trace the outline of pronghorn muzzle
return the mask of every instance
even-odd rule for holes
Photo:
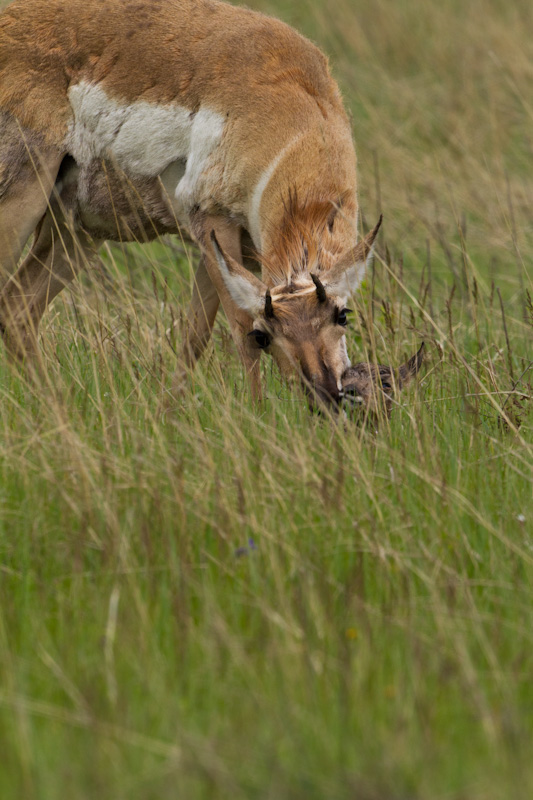
[[[326,408],[331,411],[336,411],[343,397],[343,392],[339,389],[336,381],[333,375],[325,369],[320,376],[314,375],[306,374],[306,370],[302,370],[302,379],[310,410],[314,412],[322,410]]]

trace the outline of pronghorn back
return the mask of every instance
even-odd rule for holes
[[[302,138],[301,147],[293,147],[282,177],[286,184],[309,194],[309,169],[325,197],[355,188],[355,162],[349,129],[336,84],[330,76],[324,55],[313,45],[283,23],[260,14],[212,0],[82,0],[15,0],[0,18],[0,108],[13,114],[23,127],[41,134],[47,143],[70,153],[79,164],[111,154],[125,172],[147,177],[161,174],[171,163],[189,158],[196,144],[200,162],[206,151],[217,146],[219,156],[208,165],[211,174],[203,187],[184,187],[185,200],[208,210],[227,209],[249,221],[255,245],[260,247],[259,210],[253,208],[253,192],[265,171],[295,138]],[[278,223],[276,209],[265,210],[272,226]],[[331,146],[330,128],[334,130],[335,146]]]
[[[191,112],[204,105],[216,111],[254,118],[299,114],[310,106],[309,99],[313,98],[326,109],[327,104],[341,108],[337,88],[328,71],[326,59],[318,49],[292,29],[278,20],[214,0],[64,0],[15,0],[0,17],[0,70],[2,74],[0,106],[10,109],[23,125],[45,131],[55,143],[65,136],[71,117],[67,96],[68,87],[83,81],[101,85],[110,96],[127,104],[142,101],[158,105],[179,104]]]

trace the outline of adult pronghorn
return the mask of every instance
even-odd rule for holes
[[[323,53],[292,29],[273,18],[212,0],[16,0],[0,16],[0,276],[11,274],[29,235],[36,231],[31,251],[16,273],[6,281],[0,296],[0,330],[14,354],[30,354],[35,348],[38,323],[47,305],[75,275],[78,265],[104,240],[148,240],[159,234],[185,230],[199,243],[204,256],[196,275],[183,356],[186,366],[193,366],[208,340],[221,302],[256,395],[259,391],[258,351],[270,352],[286,376],[298,375],[311,394],[330,402],[339,401],[342,375],[349,365],[345,344],[346,298],[359,284],[379,225],[356,245],[357,210],[356,159],[348,120]],[[262,267],[262,281],[247,268]]]

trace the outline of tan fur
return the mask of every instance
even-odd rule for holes
[[[181,225],[198,242],[204,253],[191,306],[183,356],[184,366],[193,366],[209,338],[219,301],[223,306],[255,391],[259,395],[257,357],[248,340],[253,320],[235,302],[222,277],[208,236],[214,229],[224,251],[240,265],[261,263],[263,286],[283,290],[276,296],[276,341],[271,351],[285,373],[300,373],[307,383],[317,380],[329,397],[348,363],[341,331],[332,328],[333,297],[328,310],[331,331],[326,332],[325,312],[311,295],[310,271],[326,275],[355,247],[357,215],[356,159],[349,125],[338,89],[329,72],[326,58],[317,48],[285,24],[260,14],[213,0],[15,0],[0,16],[0,162],[0,275],[11,270],[25,240],[46,211],[54,181],[70,183],[61,209],[86,253],[91,239],[148,240],[163,232],[177,232]],[[202,169],[195,199],[178,225],[176,202],[167,188],[166,172],[138,173],[126,166],[118,168],[111,153],[83,164],[72,163],[73,106],[69,92],[79,86],[96,87],[120,110],[148,103],[165,111],[175,108],[191,120],[205,110],[223,123],[222,135]],[[10,330],[8,341],[28,342],[26,330],[36,330],[47,300],[34,300],[39,293],[29,282],[28,269],[22,267],[0,294],[0,324]],[[55,270],[51,248],[43,257],[52,276]],[[308,295],[300,297],[293,284],[301,278]],[[254,236],[255,254],[250,249],[250,236]],[[24,208],[18,220],[13,209]],[[67,245],[59,261],[73,248]]]
[[[268,328],[273,340],[270,350],[285,378],[289,380],[296,375],[300,375],[312,406],[318,401],[328,403],[341,397],[339,379],[346,367],[345,350],[339,347],[344,335],[344,329],[334,323],[335,304],[327,302],[326,307],[318,306],[316,299],[311,296],[301,298],[289,315],[280,314],[283,307],[280,303],[276,305],[276,316],[273,322]]]
[[[143,101],[165,104],[176,102],[194,112],[203,104],[230,117],[225,160],[230,184],[219,188],[223,206],[236,187],[240,193],[252,190],[262,170],[290,138],[292,131],[300,132],[302,118],[308,130],[322,131],[322,136],[313,134],[291,157],[290,175],[283,184],[300,188],[302,165],[306,173],[311,162],[326,177],[346,147],[353,153],[348,125],[336,84],[329,74],[325,57],[316,47],[278,20],[212,0],[105,0],[15,0],[0,17],[0,107],[13,113],[22,125],[41,134],[54,146],[64,140],[72,116],[66,93],[68,86],[83,80],[100,84],[112,97],[129,102]],[[332,124],[344,135],[336,135],[334,148],[329,141]]]

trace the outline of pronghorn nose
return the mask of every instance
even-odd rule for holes
[[[300,370],[308,397],[311,409],[323,405],[330,405],[340,403],[341,395],[337,382],[324,361],[314,351],[303,354],[300,360]]]
[[[307,391],[310,405],[312,410],[317,406],[324,405],[336,405],[340,403],[343,393],[339,389],[335,380],[330,376],[311,376],[312,380],[307,383]]]

